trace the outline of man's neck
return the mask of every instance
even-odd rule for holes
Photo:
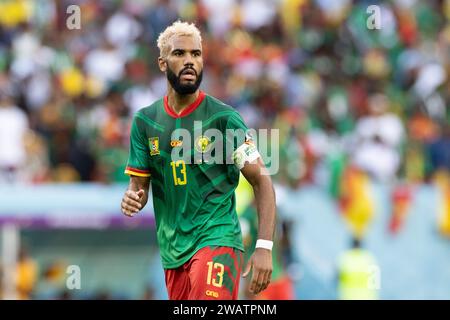
[[[199,90],[198,90],[192,94],[181,95],[176,92],[173,88],[169,87],[168,94],[168,103],[169,105],[173,110],[176,114],[180,114],[183,110],[194,102],[195,102],[199,95]]]

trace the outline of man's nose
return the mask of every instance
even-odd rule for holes
[[[189,53],[185,55],[184,65],[187,66],[192,66],[194,65],[194,61],[192,55]]]

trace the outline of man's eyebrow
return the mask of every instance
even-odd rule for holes
[[[197,53],[202,52],[201,49],[195,49],[189,50],[177,48],[176,48],[171,51],[173,52],[183,52],[183,53],[187,51],[193,52]]]

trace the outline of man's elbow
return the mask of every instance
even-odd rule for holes
[[[272,181],[269,175],[258,174],[251,177],[253,178],[248,182],[254,187],[252,188],[263,189],[269,189],[273,190],[273,186]]]

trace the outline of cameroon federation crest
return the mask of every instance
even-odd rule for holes
[[[150,155],[152,156],[161,154],[160,153],[159,146],[159,137],[151,137],[148,139],[149,141]]]
[[[196,138],[195,143],[195,148],[198,152],[203,153],[208,151],[211,147],[211,142],[209,138],[205,136],[200,136]]]

